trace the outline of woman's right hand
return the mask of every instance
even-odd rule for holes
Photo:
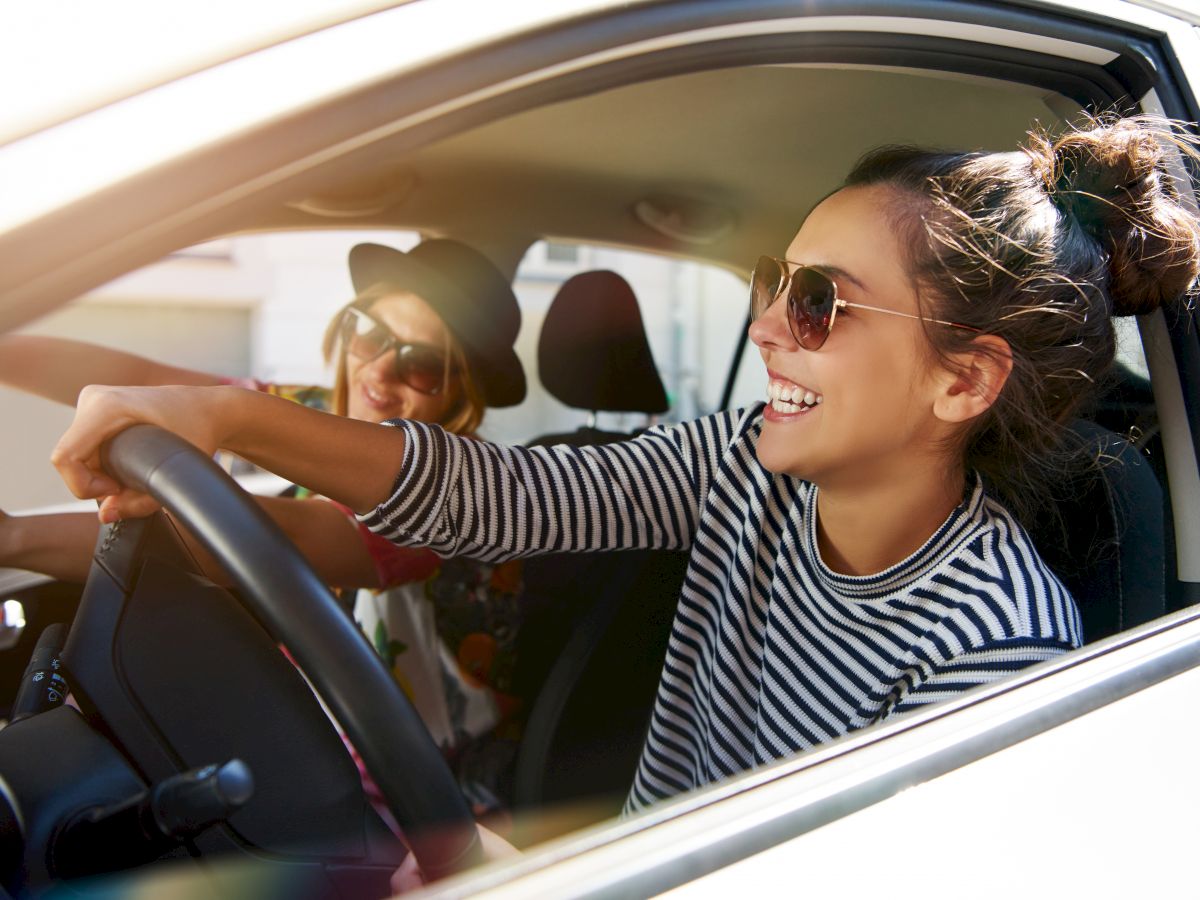
[[[424,876],[417,864],[414,856],[410,853],[390,878],[390,888],[396,895],[423,888],[426,883]],[[483,861],[488,862],[520,855],[520,851],[513,845],[489,829],[477,824],[482,850]]]
[[[74,421],[55,447],[50,459],[76,497],[101,500],[101,522],[148,515],[159,507],[148,495],[124,489],[100,467],[99,449],[106,440],[134,424],[150,423],[176,433],[208,455],[225,448],[266,469],[363,514],[390,496],[404,459],[403,431],[370,422],[358,421],[304,407],[289,400],[234,386],[109,387],[92,385],[81,391]]]
[[[100,521],[109,522],[124,518],[147,516],[159,508],[149,495],[124,487],[104,471],[100,463],[100,448],[105,441],[134,424],[145,423],[157,425],[175,433],[196,446],[207,455],[212,455],[219,446],[219,392],[237,389],[178,386],[156,387],[116,387],[92,385],[84,388],[79,396],[74,420],[51,453],[51,461],[70,490],[80,499],[100,499]]]

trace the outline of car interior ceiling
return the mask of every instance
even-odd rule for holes
[[[810,207],[841,179],[855,156],[879,143],[902,142],[941,146],[1013,146],[1035,122],[1053,131],[1080,108],[1078,103],[1044,89],[968,76],[850,67],[838,70],[777,65],[698,72],[603,91],[507,116],[412,151],[391,151],[386,142],[348,155],[306,175],[296,202],[262,211],[246,230],[326,227],[359,201],[354,226],[404,227],[461,237],[513,267],[532,237],[544,234],[699,258],[742,271],[761,251],[777,252]],[[531,808],[558,802],[593,803],[593,818],[611,815],[618,782],[628,784],[658,673],[656,664],[628,673],[628,692],[612,689],[619,649],[638,635],[639,658],[662,660],[683,556],[644,554],[606,563],[588,561],[588,592],[553,581],[562,573],[540,572],[538,607],[549,609],[566,596],[568,615],[538,619],[524,641],[567,648],[567,652],[533,665],[529,742],[517,764],[517,802]],[[1154,399],[1145,377],[1120,367],[1099,401],[1074,428],[1078,436],[1120,462],[1080,476],[1063,498],[1062,517],[1042,538],[1055,567],[1081,599],[1089,641],[1154,617],[1182,602],[1173,575],[1174,541]],[[689,246],[650,230],[629,211],[653,191],[733,211],[739,227],[707,244]],[[78,592],[49,583],[23,592],[29,624],[18,648],[0,657],[0,678],[10,699],[38,634],[47,623],[67,618]],[[581,711],[620,694],[638,700],[598,717],[611,724],[625,714],[621,729],[590,729]],[[649,379],[628,389],[639,397],[655,391]],[[395,201],[366,212],[382,191]],[[653,597],[642,606],[614,601]],[[539,696],[540,684],[557,685],[553,693]],[[613,408],[574,403],[585,412]],[[566,637],[575,625],[588,639]],[[1117,436],[1137,435],[1133,449]],[[923,96],[920,115],[909,98]]]
[[[402,226],[474,241],[501,261],[516,260],[527,242],[541,235],[697,257],[740,272],[765,249],[780,250],[808,210],[844,177],[856,156],[881,143],[909,143],[945,147],[1013,147],[1035,122],[1053,130],[1080,107],[1074,102],[1042,89],[947,73],[914,73],[860,68],[830,69],[780,65],[742,67],[690,73],[611,89],[505,116],[411,150],[385,141],[324,165],[296,184],[297,202],[263,210],[253,226],[262,230],[335,224],[343,206],[400,185],[394,205],[356,218],[361,225]],[[638,201],[660,193],[733,214],[737,226],[711,240],[687,244],[659,234],[630,213]],[[923,97],[921,110],[913,110],[913,96]]]

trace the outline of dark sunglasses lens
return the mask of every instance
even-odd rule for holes
[[[373,360],[386,351],[392,342],[392,336],[386,328],[369,317],[355,310],[348,310],[343,325],[343,338],[348,352],[363,360]]]
[[[824,274],[814,269],[800,268],[792,275],[788,292],[788,303],[789,319],[794,337],[803,349],[814,350],[822,346],[828,336],[836,302],[836,291],[834,283]]]
[[[777,260],[767,256],[761,256],[758,261],[751,276],[751,318],[756,319],[763,315],[778,296],[783,284],[785,271]]]
[[[444,384],[447,372],[447,366],[445,357],[431,349],[410,345],[405,345],[398,348],[396,360],[396,372],[399,379],[417,391],[432,395],[440,392]]]

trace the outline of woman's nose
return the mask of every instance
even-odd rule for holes
[[[750,325],[749,336],[756,346],[763,349],[784,350],[798,350],[798,345],[788,325],[786,309],[787,305],[780,296],[759,316]]]
[[[364,365],[372,371],[378,379],[396,378],[396,350],[395,346],[389,346],[386,350]]]

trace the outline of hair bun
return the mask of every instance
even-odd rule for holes
[[[1035,172],[1042,178],[1054,203],[1100,243],[1108,254],[1108,286],[1115,315],[1143,314],[1178,299],[1192,287],[1200,270],[1200,239],[1196,218],[1177,203],[1174,185],[1162,166],[1168,145],[1195,157],[1194,139],[1173,130],[1169,122],[1144,117],[1095,119],[1089,127],[1068,133],[1052,143],[1037,138],[1030,150]]]

